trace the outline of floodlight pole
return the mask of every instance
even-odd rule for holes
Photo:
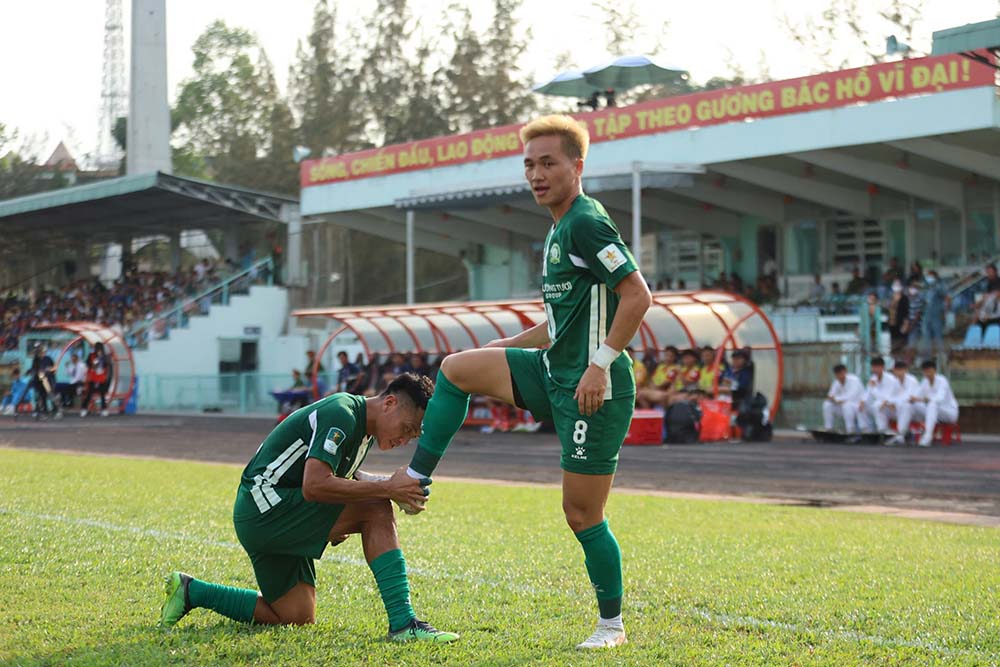
[[[632,162],[632,169],[632,252],[637,263],[641,263],[641,236],[642,232],[641,217],[641,162]]]
[[[406,303],[409,305],[415,303],[414,266],[415,260],[414,239],[415,211],[412,209],[407,209],[406,214]]]

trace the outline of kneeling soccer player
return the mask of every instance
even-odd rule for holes
[[[389,478],[361,482],[353,477],[374,477],[358,471],[374,440],[383,451],[403,445],[420,433],[423,414],[433,389],[429,379],[407,372],[395,378],[379,396],[367,398],[339,392],[296,411],[272,431],[243,472],[234,507],[234,523],[237,537],[251,559],[260,592],[205,582],[178,571],[167,576],[166,598],[161,609],[161,626],[172,627],[193,608],[207,608],[239,622],[266,624],[307,624],[315,621],[315,560],[321,557],[328,543],[338,544],[350,534],[360,532],[365,557],[373,573],[389,619],[389,639],[396,641],[422,640],[445,643],[459,639],[457,634],[439,631],[416,617],[411,606],[405,561],[399,545],[390,499],[411,512],[422,511],[430,480],[412,478],[402,468]]]
[[[651,295],[629,251],[603,206],[581,192],[581,178],[590,137],[585,128],[569,116],[546,116],[522,127],[525,177],[538,204],[548,209],[554,221],[544,245],[542,292],[547,320],[513,337],[492,341],[482,349],[461,352],[444,358],[424,423],[424,430],[407,472],[415,477],[429,477],[467,413],[470,393],[484,394],[530,410],[537,420],[553,422],[561,442],[562,494],[565,519],[583,548],[586,568],[597,597],[599,616],[596,631],[577,648],[590,649],[617,647],[627,641],[621,615],[623,588],[620,548],[604,514],[621,447],[631,422],[636,392],[631,360],[623,351],[635,335],[650,304]]]

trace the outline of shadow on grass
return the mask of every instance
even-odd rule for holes
[[[286,626],[251,626],[222,620],[208,625],[194,625],[168,630],[146,625],[134,625],[110,629],[107,641],[88,636],[79,638],[88,645],[49,651],[32,651],[29,646],[22,652],[11,655],[1,663],[29,667],[74,665],[99,666],[105,665],[152,666],[175,665],[308,665],[312,664],[375,665],[481,664],[470,641],[451,645],[419,644],[400,645],[387,641],[382,631],[364,626],[354,631],[324,623],[304,627]],[[519,652],[516,647],[506,646],[502,651],[505,655],[490,654],[487,664],[497,667],[513,667],[530,661],[530,651]]]

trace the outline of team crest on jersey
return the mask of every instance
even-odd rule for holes
[[[553,242],[550,248],[549,255],[549,259],[550,263],[555,264],[559,264],[561,257],[561,249],[558,243]]]
[[[609,244],[601,249],[597,255],[598,260],[602,263],[609,272],[613,272],[627,261],[624,253],[614,244]]]
[[[346,440],[346,434],[339,428],[334,427],[329,429],[323,444],[323,449],[332,455],[336,455],[340,445]]]

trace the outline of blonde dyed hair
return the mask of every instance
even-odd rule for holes
[[[588,131],[584,125],[568,115],[553,114],[540,117],[530,122],[520,130],[520,137],[523,144],[535,138],[545,136],[560,136],[564,152],[571,158],[586,159],[590,141]]]

